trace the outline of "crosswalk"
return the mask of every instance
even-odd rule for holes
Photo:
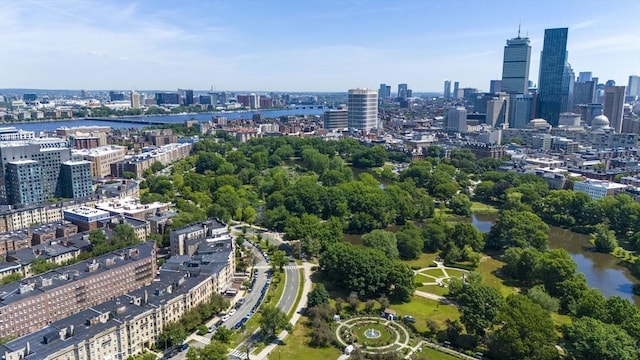
[[[283,267],[285,268],[283,269],[292,270],[297,269],[300,267],[297,265],[287,265]]]
[[[242,352],[238,350],[235,349],[230,352],[230,357],[233,359],[247,359],[247,357],[246,352]]]

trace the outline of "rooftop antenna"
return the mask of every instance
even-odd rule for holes
[[[521,19],[519,20],[518,33],[518,38],[520,38],[521,28]]]

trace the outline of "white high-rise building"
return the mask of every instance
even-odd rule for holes
[[[467,110],[463,107],[455,107],[448,110],[446,124],[446,130],[456,131],[462,133],[467,131]]]
[[[348,127],[350,131],[358,131],[365,133],[378,126],[378,90],[362,88],[348,89],[348,101],[347,105],[348,111]]]

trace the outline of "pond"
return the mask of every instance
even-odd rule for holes
[[[617,295],[634,302],[640,308],[640,297],[633,295],[632,290],[633,284],[639,282],[630,273],[627,268],[618,265],[618,259],[610,255],[596,252],[590,251],[591,244],[589,235],[580,234],[572,232],[566,229],[551,226],[549,235],[550,248],[562,248],[568,251],[571,257],[577,264],[578,271],[584,274],[587,280],[589,286],[599,289],[606,297],[610,296]],[[496,214],[472,214],[472,223],[482,232],[488,232],[494,222]]]

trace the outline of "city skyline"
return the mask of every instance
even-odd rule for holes
[[[460,81],[460,86],[488,90],[490,80],[501,79],[504,41],[516,37],[521,22],[521,36],[531,38],[531,67],[529,78],[536,85],[545,28],[569,27],[568,45],[569,61],[576,72],[590,71],[604,82],[612,78],[619,84],[626,84],[628,76],[640,74],[640,23],[634,15],[640,12],[640,2],[622,1],[519,2],[516,6],[504,6],[504,1],[447,3],[441,2],[402,1],[391,4],[379,1],[275,2],[242,1],[188,2],[178,8],[165,1],[113,2],[58,1],[0,2],[0,21],[5,25],[0,37],[4,55],[0,57],[0,68],[7,70],[0,79],[0,88],[85,89],[166,89],[189,88],[205,90],[212,86],[218,90],[345,91],[356,86],[377,89],[380,83],[392,84],[406,83],[416,92],[442,92],[443,80]],[[489,16],[499,21],[478,21]]]

